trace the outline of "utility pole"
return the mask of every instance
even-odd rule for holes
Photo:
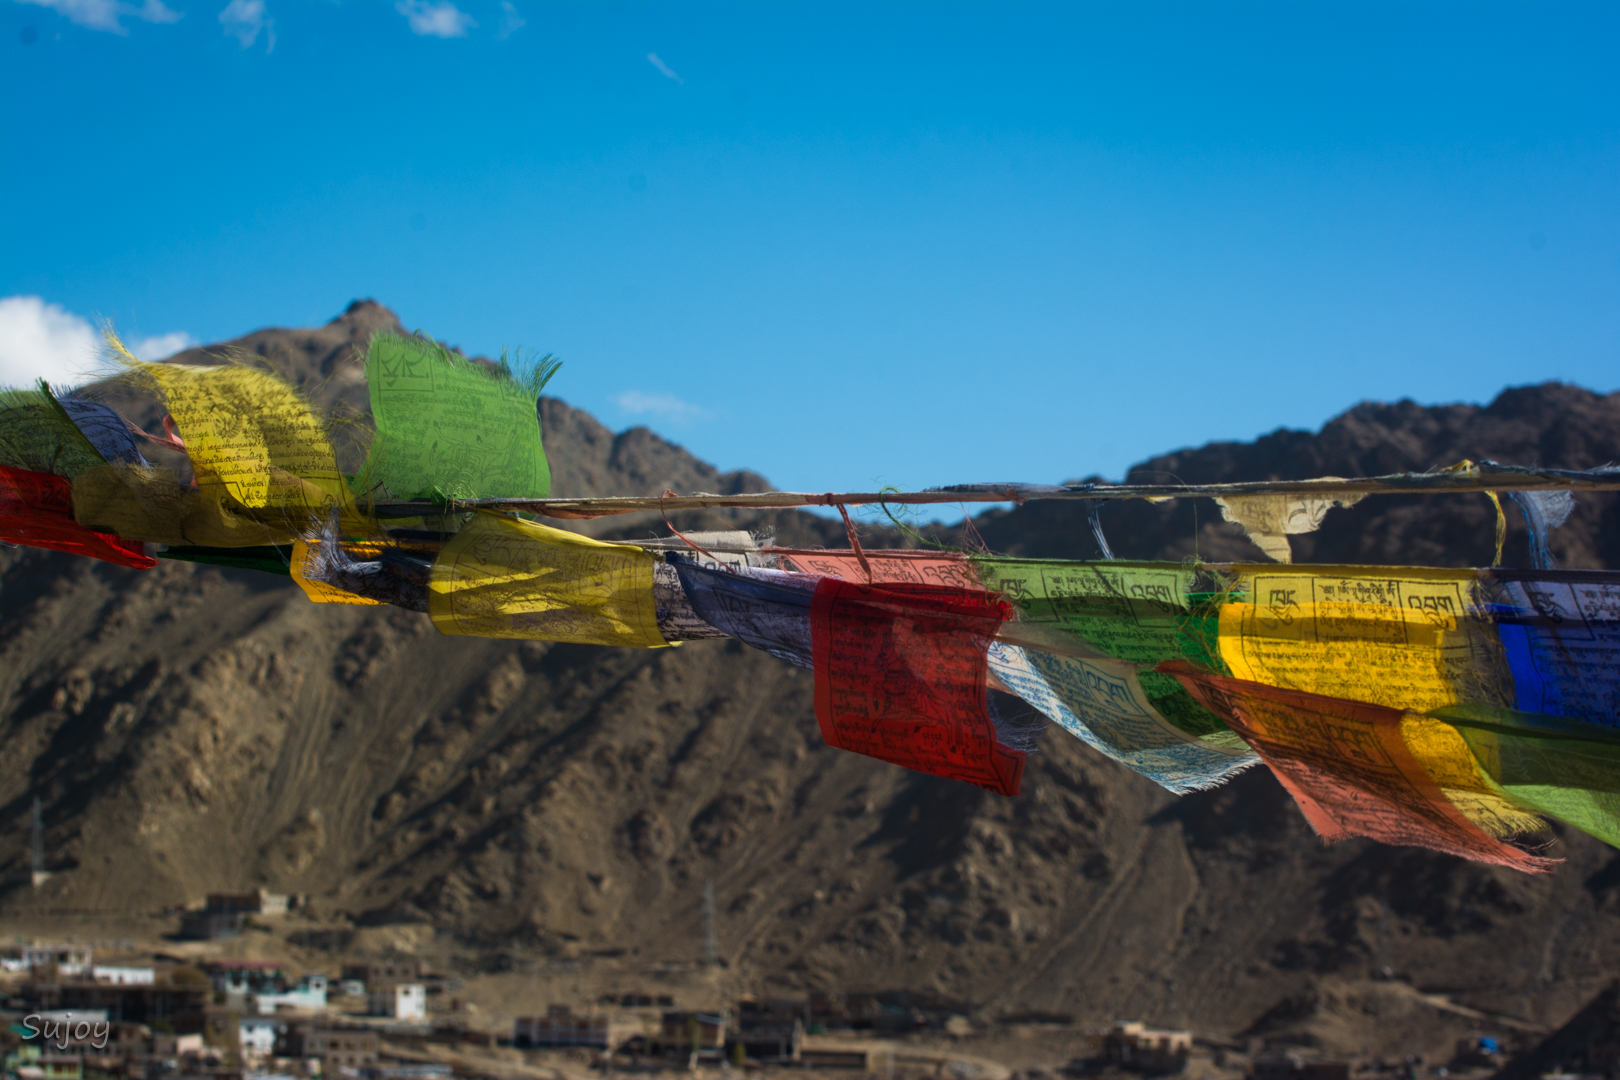
[[[705,965],[713,968],[717,963],[717,947],[714,884],[712,878],[706,881],[703,900],[703,909],[705,929]]]
[[[43,832],[42,809],[40,800],[36,795],[32,809],[31,878],[34,889],[40,887],[50,876],[45,869],[43,849]]]

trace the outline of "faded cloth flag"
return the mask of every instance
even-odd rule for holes
[[[1358,835],[1389,844],[1425,847],[1468,859],[1535,873],[1549,872],[1557,861],[1536,856],[1498,840],[1476,825],[1452,802],[1409,750],[1402,733],[1402,710],[1285,689],[1196,672],[1188,665],[1165,665],[1195,695],[1251,744],[1293,797],[1314,829],[1329,842]]]
[[[1154,707],[1141,686],[1134,664],[1123,661],[1060,656],[994,641],[987,652],[991,673],[1007,688],[1095,750],[1179,795],[1220,785],[1239,772],[1258,763],[1260,759],[1229,732],[1224,733],[1233,744],[1205,741],[1169,723]]]
[[[987,707],[986,650],[1010,611],[1004,600],[982,591],[913,584],[863,586],[835,578],[822,578],[814,593],[810,616],[815,664],[815,710],[825,743],[932,775],[964,781],[1001,795],[1016,795],[1020,788],[1026,754],[1001,744]]]
[[[205,498],[214,498],[207,489],[220,487],[226,507],[239,507],[246,515],[295,535],[316,535],[333,509],[342,513],[345,532],[351,535],[370,533],[375,528],[359,516],[320,419],[290,385],[268,372],[237,366],[204,367],[136,362],[136,369],[158,389],[178,426]]]
[[[693,557],[671,552],[666,559],[677,571],[681,588],[697,617],[723,634],[807,670],[814,667],[810,612],[813,597],[822,578],[812,575],[738,566],[735,571],[702,566]]]
[[[0,539],[15,544],[51,549],[98,559],[137,569],[148,569],[156,565],[156,560],[146,554],[144,546],[85,528],[74,520],[71,503],[72,487],[66,478],[56,475],[0,466]]]
[[[947,553],[885,550],[864,551],[871,574],[870,584],[908,583],[940,585],[968,589],[983,589],[973,563],[965,557]],[[779,549],[772,549],[773,554],[790,559],[794,565],[809,573],[860,583],[868,583],[868,575],[853,551],[835,550]]]

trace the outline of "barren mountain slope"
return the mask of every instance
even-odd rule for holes
[[[20,548],[0,552],[0,868],[25,869],[28,808],[42,799],[56,876],[39,891],[12,886],[0,910],[146,910],[257,884],[314,895],[318,912],[364,925],[426,920],[470,943],[563,956],[617,949],[648,962],[699,955],[701,885],[714,878],[729,970],[752,985],[931,990],[990,1012],[1055,1008],[1094,1023],[1122,1016],[1379,1048],[1389,1037],[1395,991],[1356,990],[1380,967],[1472,1007],[1549,1024],[1563,1020],[1620,964],[1620,859],[1606,847],[1564,830],[1556,873],[1532,878],[1415,850],[1318,842],[1270,775],[1255,770],[1220,790],[1177,800],[1053,729],[1013,800],[822,747],[811,708],[811,677],[729,641],[641,651],[439,637],[423,616],[393,609],[310,605],[285,579],[174,562],[145,573]],[[1551,385],[1510,392],[1489,407],[1358,406],[1317,435],[1281,432],[1251,445],[1221,444],[1147,463],[1188,480],[1377,471],[1483,455],[1582,467],[1620,456],[1617,401]],[[558,493],[711,489],[764,484],[750,474],[721,474],[649,433],[617,435],[554,400],[544,408]],[[1451,498],[1421,513],[1392,499],[1332,513],[1308,555],[1388,561],[1476,563],[1490,539],[1489,503]],[[1093,553],[1083,512],[1038,503],[980,521],[994,547],[1078,558]],[[1178,558],[1193,547],[1192,508],[1109,506],[1103,520],[1119,554]],[[1590,499],[1553,546],[1579,565],[1608,565],[1611,510]],[[1200,552],[1249,559],[1253,549],[1200,506]],[[264,331],[242,341],[291,355],[326,331]],[[822,520],[784,514],[778,526],[803,542],[836,536]],[[358,308],[311,370],[365,338]]]

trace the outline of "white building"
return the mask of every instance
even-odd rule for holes
[[[262,992],[250,995],[251,999],[260,1015],[274,1015],[280,1007],[302,1010],[324,1011],[327,1007],[327,981],[324,975],[306,975],[293,990],[277,992]]]
[[[368,1011],[371,1015],[411,1021],[425,1021],[427,1013],[425,985],[412,983],[401,983],[382,991],[370,994]]]
[[[155,969],[148,967],[137,967],[92,965],[92,974],[95,982],[116,985],[153,985],[155,981]]]
[[[65,944],[55,945],[31,945],[23,946],[19,957],[5,959],[0,965],[6,972],[22,972],[35,971],[54,964],[59,976],[80,976],[86,974],[92,965],[92,951],[88,947]]]
[[[278,1021],[258,1017],[242,1018],[239,1023],[239,1044],[241,1052],[244,1056],[252,1058],[265,1058],[273,1055],[276,1047],[277,1039],[283,1027]]]

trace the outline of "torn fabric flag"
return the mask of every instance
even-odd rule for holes
[[[1135,665],[1125,661],[1060,656],[993,641],[988,652],[990,671],[1001,684],[1093,749],[1179,795],[1218,786],[1237,773],[1258,763],[1258,758],[1228,730],[1223,741],[1203,740],[1171,724],[1155,709],[1138,680]]]

